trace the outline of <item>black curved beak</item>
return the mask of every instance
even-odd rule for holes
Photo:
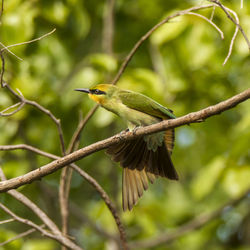
[[[86,93],[90,93],[90,90],[85,88],[80,88],[76,89],[73,90],[77,91],[84,92]]]

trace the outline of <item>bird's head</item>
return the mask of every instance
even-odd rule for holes
[[[76,91],[85,92],[83,93],[88,93],[89,97],[95,101],[96,102],[100,104],[102,104],[110,98],[114,92],[117,87],[113,86],[115,85],[107,84],[99,84],[89,89],[83,88],[75,89]]]

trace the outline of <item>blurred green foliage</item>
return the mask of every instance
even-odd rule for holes
[[[79,113],[85,116],[94,104],[87,97],[72,90],[77,87],[87,87],[112,79],[120,64],[137,40],[156,23],[168,15],[197,3],[197,1],[131,0],[116,0],[115,12],[114,55],[107,55],[102,48],[102,35],[105,1],[49,0],[9,0],[4,2],[4,11],[0,28],[0,39],[6,46],[36,38],[56,28],[56,32],[50,36],[32,44],[15,47],[11,50],[24,60],[20,61],[10,54],[5,54],[6,66],[4,78],[14,89],[18,88],[26,98],[34,100],[53,112],[61,120],[67,145],[79,122]],[[121,213],[129,240],[148,239],[178,226],[201,213],[212,211],[243,192],[249,187],[250,173],[250,106],[248,101],[232,109],[199,124],[194,124],[176,129],[176,143],[173,155],[173,161],[180,175],[180,182],[174,182],[164,179],[157,180],[144,195],[132,212]],[[174,111],[177,117],[220,102],[249,87],[250,71],[250,58],[247,46],[241,34],[237,36],[231,57],[226,65],[222,64],[228,52],[229,46],[235,27],[220,9],[215,9],[214,22],[225,32],[225,40],[221,40],[217,31],[208,23],[196,16],[185,16],[174,19],[160,28],[143,45],[137,52],[119,82],[118,86],[146,94]],[[151,249],[169,249],[173,250],[186,249],[233,249],[242,250],[249,249],[250,240],[249,236],[250,214],[248,199],[236,208],[229,208],[216,220],[206,226],[179,239],[169,245],[157,246]],[[12,117],[0,117],[0,145],[26,143],[55,154],[60,154],[59,139],[55,124],[41,112],[31,107],[26,106]],[[70,196],[70,202],[76,204],[82,213],[86,215],[98,226],[111,233],[116,233],[117,229],[112,217],[99,195],[86,181],[74,174]],[[77,163],[98,181],[121,209],[121,168],[107,157],[104,152],[98,152]],[[41,180],[19,189],[41,207],[60,225],[58,201],[59,171]],[[83,131],[80,148],[121,131],[125,126],[119,118],[100,108]],[[25,151],[0,152],[0,163],[8,179],[16,177],[49,162],[49,160]],[[97,233],[89,223],[80,221],[72,212],[70,218],[70,234],[87,249],[108,249],[112,245],[109,240]],[[57,243],[48,239],[43,239],[37,233],[13,242],[0,249],[58,249]],[[224,3],[237,12],[246,34],[250,37],[250,1],[244,1],[244,8],[240,9],[240,1],[233,0]],[[6,194],[1,194],[0,201],[4,203],[19,215],[41,223],[30,211]],[[15,222],[0,226],[0,242],[28,229],[24,226]],[[0,89],[0,106],[1,110],[17,102],[5,89]],[[210,18],[211,9],[198,12]],[[6,214],[0,211],[0,220],[10,218]]]

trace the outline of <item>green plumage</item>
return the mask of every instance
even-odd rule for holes
[[[158,103],[152,99],[144,95],[130,91],[125,90],[121,90],[117,92],[118,99],[120,99],[122,103],[131,109],[137,110],[139,111],[155,117],[163,119],[170,118],[177,118],[173,115],[172,111],[166,108]]]
[[[148,187],[148,179],[152,184],[158,176],[166,177],[174,180],[178,180],[178,175],[174,167],[170,156],[172,152],[174,144],[174,128],[166,131],[144,136],[131,141],[121,142],[108,148],[107,152],[115,162],[119,162],[123,169],[123,210],[126,211],[127,209],[131,210],[143,193]],[[172,111],[166,108],[150,98],[142,94],[126,90],[123,90],[115,86],[107,84],[101,84],[89,90],[83,89],[79,89],[77,90],[89,93],[90,97],[106,109],[118,115],[128,124],[129,129],[133,129],[138,126],[147,126],[161,121],[167,119],[174,119],[175,117]]]

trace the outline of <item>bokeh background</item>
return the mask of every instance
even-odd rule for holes
[[[196,4],[207,4],[207,1],[117,0],[114,11],[114,35],[112,53],[108,53],[103,45],[105,37],[103,26],[107,5],[106,1],[96,0],[9,0],[4,2],[4,11],[0,28],[0,41],[6,45],[26,41],[40,36],[56,28],[56,32],[38,42],[13,48],[12,51],[23,59],[23,62],[9,54],[5,55],[6,66],[4,78],[14,89],[18,88],[27,99],[34,100],[53,112],[61,120],[65,139],[68,144],[81,116],[85,116],[95,104],[88,97],[72,90],[78,87],[87,88],[99,83],[111,81],[123,60],[137,40],[154,25],[168,15]],[[235,108],[210,118],[202,123],[176,128],[176,142],[172,158],[180,177],[180,182],[175,182],[164,179],[158,179],[143,196],[132,212],[122,213],[121,208],[121,168],[110,160],[103,150],[78,162],[79,166],[96,179],[116,203],[126,230],[129,241],[148,239],[176,228],[200,214],[214,211],[228,201],[237,197],[250,187],[250,106],[248,100]],[[136,53],[119,82],[118,86],[148,95],[165,106],[173,110],[176,116],[181,116],[217,103],[226,99],[249,87],[250,71],[250,58],[247,45],[241,34],[237,36],[230,59],[225,66],[221,66],[227,54],[235,26],[220,9],[215,9],[214,21],[224,32],[226,38],[222,41],[217,31],[208,23],[196,16],[187,16],[176,18],[156,31]],[[117,228],[111,215],[100,196],[84,179],[74,173],[70,195],[70,234],[86,249],[112,249],[113,243],[101,231],[117,234]],[[203,227],[175,240],[171,243],[150,248],[175,250],[184,249],[228,249],[247,250],[250,246],[250,199],[248,198],[236,207],[229,207],[216,219]],[[55,154],[60,154],[60,146],[56,127],[48,117],[31,107],[27,106],[11,117],[0,117],[0,145],[26,143]],[[58,202],[58,191],[60,175],[60,171],[19,189],[43,209],[60,225],[60,216]],[[83,131],[80,143],[82,147],[108,137],[126,128],[125,124],[114,115],[102,109],[98,109]],[[11,178],[24,174],[49,162],[49,160],[26,151],[0,152],[0,163],[7,177]],[[34,234],[13,242],[0,249],[58,249],[59,245],[54,241],[43,238],[38,234]],[[250,1],[245,1],[242,9],[239,0],[231,0],[222,2],[238,13],[242,27],[250,39]],[[41,223],[29,210],[6,194],[0,194],[0,200],[19,215]],[[29,228],[19,223],[14,222],[0,226],[0,242],[4,241]],[[0,89],[0,106],[1,110],[17,102],[6,90]],[[211,10],[198,11],[209,18],[211,14]],[[1,220],[9,218],[4,212],[0,211]]]

